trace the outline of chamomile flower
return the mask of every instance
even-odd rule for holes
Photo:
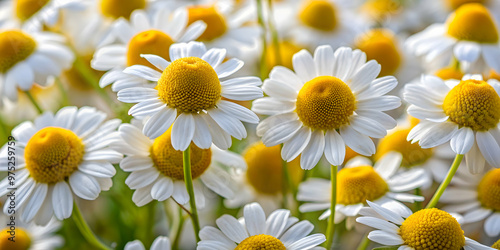
[[[407,47],[416,55],[422,57],[424,62],[434,69],[443,67],[449,64],[454,56],[460,63],[463,70],[467,73],[487,73],[491,68],[500,73],[500,47],[498,29],[497,25],[487,8],[480,4],[476,3],[463,4],[453,13],[448,18],[446,24],[435,24],[430,26],[420,33],[414,35],[407,40]]]
[[[170,250],[171,248],[171,244],[169,238],[164,236],[158,236],[153,242],[150,248],[150,250]],[[125,245],[124,250],[144,250],[146,249],[141,241],[137,240],[136,240],[129,242]]]
[[[260,141],[249,146],[242,154],[247,166],[246,171],[234,172],[234,178],[238,184],[240,182],[239,189],[235,192],[239,194],[230,199],[225,200],[224,204],[228,207],[233,208],[240,207],[245,204],[256,201],[263,206],[265,211],[273,210],[277,209],[282,198],[283,181],[283,165],[280,153],[281,149],[279,145],[271,147],[267,147]],[[297,185],[302,179],[304,172],[300,167],[299,158],[286,164],[293,185]]]
[[[205,149],[209,148],[213,142],[218,148],[227,149],[231,144],[231,136],[240,140],[248,135],[242,122],[257,123],[259,118],[251,111],[240,105],[222,99],[222,97],[238,101],[248,101],[262,96],[261,83],[260,79],[256,77],[242,77],[221,81],[221,79],[228,77],[242,67],[243,62],[234,58],[222,63],[225,57],[225,49],[213,49],[207,50],[203,43],[196,42],[171,44],[169,54],[171,62],[155,55],[143,55],[147,60],[163,73],[141,65],[135,65],[127,68],[123,72],[157,82],[156,88],[138,87],[126,88],[118,91],[118,100],[130,103],[139,103],[129,110],[129,114],[136,116],[151,116],[143,128],[144,134],[152,139],[156,138],[165,132],[172,124],[172,147],[177,150],[185,150],[192,141],[199,147]]]
[[[10,216],[2,214],[0,217],[0,222],[3,227],[0,232],[0,249],[10,249],[15,250],[19,249],[34,250],[41,250],[56,249],[62,246],[64,242],[63,238],[55,233],[61,228],[61,223],[55,219],[51,219],[47,225],[43,226],[36,225],[35,223],[23,223],[20,221],[15,221],[16,225],[14,230],[7,225],[11,223]],[[8,240],[13,238],[12,231],[14,231],[14,241]]]
[[[35,82],[42,86],[46,86],[53,81],[48,81],[48,77],[55,77],[59,76],[63,69],[69,68],[74,58],[73,54],[64,44],[64,39],[62,36],[48,32],[38,32],[28,33],[19,29],[11,29],[7,30],[0,30],[0,108],[2,105],[4,96],[16,103],[18,95],[18,89],[25,91],[30,90]]]
[[[382,67],[374,60],[366,62],[366,55],[361,51],[343,47],[334,52],[330,46],[320,46],[315,50],[314,57],[304,49],[293,56],[293,65],[295,72],[280,66],[274,67],[270,74],[270,78],[265,80],[263,90],[269,96],[254,101],[252,110],[260,114],[271,115],[257,126],[257,135],[261,136],[265,145],[272,146],[284,143],[281,155],[284,160],[291,161],[301,154],[301,166],[304,170],[313,168],[324,154],[329,162],[334,165],[341,165],[344,161],[346,145],[355,151],[367,156],[375,153],[375,146],[370,137],[381,138],[386,135],[387,130],[396,126],[395,120],[383,112],[396,108],[401,104],[398,97],[384,95],[397,85],[397,80],[391,76],[387,76],[376,79]]]
[[[335,48],[342,46],[351,46],[357,34],[365,29],[364,23],[358,21],[356,17],[346,8],[335,1],[329,0],[303,0],[298,4],[284,3],[284,8],[277,8],[276,13],[277,25],[284,37],[289,38],[294,42],[302,46],[313,49],[318,46],[327,44]]]
[[[188,42],[196,39],[202,34],[207,25],[201,21],[196,22],[188,25],[188,14],[185,8],[179,8],[173,11],[166,7],[160,9],[152,17],[148,16],[146,12],[141,10],[137,10],[132,13],[131,20],[120,19],[115,22],[111,31],[113,35],[117,37],[119,43],[113,43],[102,47],[97,50],[91,63],[92,67],[97,70],[108,71],[100,80],[100,86],[104,87],[112,83],[112,91],[118,91],[127,87],[148,86],[154,87],[148,80],[140,77],[130,75],[122,72],[126,67],[134,65],[142,65],[155,68],[150,62],[141,56],[141,54],[154,54],[168,61],[170,60],[169,51],[170,45],[177,42]]]
[[[130,188],[136,190],[131,198],[137,206],[142,206],[154,200],[163,201],[171,197],[180,204],[188,203],[189,197],[184,180],[182,151],[175,150],[172,146],[171,140],[174,137],[170,129],[160,136],[153,140],[144,135],[138,127],[128,124],[124,124],[119,127],[119,132],[124,143],[116,146],[117,150],[127,155],[120,163],[120,167],[127,172],[131,172],[125,182]],[[205,187],[226,198],[232,198],[234,194],[234,184],[229,175],[221,166],[227,166],[242,169],[247,168],[244,160],[238,155],[229,151],[221,150],[214,146],[202,149],[191,143],[190,149],[191,155],[191,170],[194,183],[194,191],[197,205],[202,208],[205,203],[204,189]]]
[[[119,139],[116,130],[121,120],[115,119],[104,122],[106,114],[89,107],[83,107],[79,109],[75,107],[64,107],[55,114],[47,112],[35,119],[34,124],[30,121],[24,122],[13,129],[12,134],[16,140],[16,182],[12,186],[8,177],[0,182],[1,191],[0,196],[6,195],[9,191],[7,187],[17,188],[16,199],[16,211],[23,222],[34,222],[41,225],[47,224],[54,214],[60,221],[72,215],[73,202],[76,197],[88,200],[94,200],[98,197],[101,190],[108,190],[112,184],[111,178],[117,172],[111,163],[118,163],[123,156],[108,146]],[[1,170],[7,172],[7,145],[0,150]],[[9,204],[5,203],[4,212],[8,212]]]
[[[372,201],[385,207],[390,206],[398,207],[406,214],[412,214],[410,210],[400,202],[408,202],[423,201],[424,197],[406,193],[403,193],[421,187],[427,181],[424,171],[419,169],[403,173],[396,174],[402,160],[401,154],[397,153],[391,153],[386,155],[373,166],[367,158],[361,157],[357,157],[346,163],[346,166],[338,172],[337,181],[337,204],[335,208],[335,223],[339,223],[347,217],[346,225],[349,230],[354,224],[354,219],[368,200]],[[330,206],[331,197],[330,192],[324,192],[330,189],[332,183],[328,180],[313,178],[303,183],[299,186],[298,200],[302,201],[311,202],[300,206],[300,211],[305,212],[318,211],[328,209],[318,218],[322,220],[327,218],[331,215]]]
[[[480,175],[470,175],[470,173],[463,171],[459,170],[454,177],[452,181],[453,186],[447,188],[440,199],[440,203],[449,204],[442,209],[449,212],[463,213],[464,223],[471,223],[484,220],[484,232],[491,237],[496,237],[500,235],[500,196],[498,195],[500,191],[500,169],[491,169]]]
[[[318,234],[309,235],[314,228],[314,225],[308,221],[300,221],[296,218],[290,216],[290,210],[280,209],[272,212],[267,218],[261,206],[257,203],[251,203],[244,207],[244,217],[239,220],[229,215],[224,215],[217,219],[216,223],[219,229],[209,226],[204,227],[199,233],[201,240],[198,244],[197,250],[207,250],[218,249],[222,250],[263,249],[296,250],[323,249],[316,246],[327,240],[323,234]]]
[[[500,238],[499,240],[495,242],[492,246],[492,248],[496,249],[500,249]]]
[[[404,91],[404,99],[411,104],[408,109],[409,114],[421,120],[409,133],[407,139],[419,143],[422,148],[431,148],[445,143],[449,141],[452,149],[456,154],[464,154],[467,165],[472,173],[478,173],[484,168],[485,160],[494,167],[500,167],[500,147],[497,139],[500,132],[499,124],[500,118],[500,86],[497,80],[484,81],[480,75],[465,75],[461,81],[453,80],[444,81],[437,77],[424,75],[419,82],[406,85]]]
[[[30,31],[39,30],[45,25],[51,27],[55,25],[59,19],[61,10],[83,10],[85,6],[82,1],[76,0],[6,0],[0,6],[0,23],[10,27],[23,27],[29,29]]]
[[[457,219],[448,213],[436,208],[423,209],[408,215],[402,215],[393,207],[383,207],[375,203],[368,201],[370,208],[363,214],[367,216],[357,218],[356,221],[377,229],[369,233],[368,238],[373,241],[383,245],[392,246],[399,246],[398,250],[435,249],[441,249],[458,250],[462,249],[469,250],[490,250],[491,248],[483,245],[465,236]]]

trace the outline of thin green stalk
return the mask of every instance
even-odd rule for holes
[[[179,207],[179,212],[178,219],[176,227],[174,227],[175,229],[174,233],[171,236],[172,239],[173,237],[172,249],[174,249],[175,250],[180,248],[178,247],[180,239],[184,225],[185,218],[182,214],[183,209]]]
[[[156,201],[152,201],[147,205],[148,207],[148,213],[146,226],[145,231],[145,238],[148,242],[152,242],[154,240],[154,236],[153,231],[155,223],[156,207],[157,203]]]
[[[62,106],[68,106],[70,104],[68,95],[65,88],[64,87],[60,79],[59,78],[55,78],[55,81],[58,88],[61,93],[63,99],[62,102]]]
[[[36,100],[29,91],[24,91],[30,101],[40,114],[44,113],[43,112],[43,110],[40,106]]]
[[[267,65],[266,61],[267,47],[267,29],[264,18],[262,0],[257,0],[257,13],[258,23],[262,30],[262,54],[260,60],[260,75],[262,79],[266,78],[267,74]]]
[[[74,220],[76,225],[84,237],[88,242],[89,243],[98,249],[106,250],[110,250],[111,248],[105,245],[101,242],[99,240],[91,230],[86,222],[83,217],[76,203],[77,202],[74,202],[73,207],[73,211],[72,216]]]
[[[271,32],[272,42],[273,43],[275,60],[276,65],[282,65],[281,58],[281,53],[280,49],[278,32],[277,31],[274,24],[274,17],[272,0],[268,0],[269,11],[267,12],[269,13],[268,18],[268,24],[270,32]]]
[[[415,211],[418,211],[422,209],[422,202],[420,201],[416,201],[415,204]],[[422,190],[420,188],[416,188],[415,191],[415,195],[422,196]]]
[[[435,193],[431,200],[427,205],[426,208],[432,208],[436,206],[440,198],[451,181],[459,166],[464,156],[465,155],[457,154],[448,172],[446,177],[441,184]]]
[[[326,246],[327,249],[331,249],[335,232],[335,212],[337,188],[337,175],[338,167],[333,165],[331,165],[331,202],[330,207],[331,213],[329,217],[327,230],[326,237],[327,237]]]
[[[197,242],[200,241],[199,234],[200,228],[197,209],[196,206],[194,191],[193,184],[191,169],[190,152],[190,146],[188,146],[186,150],[183,151],[183,162],[184,178],[186,186],[186,188],[190,198],[189,201],[191,209],[191,217],[195,234],[195,235]]]
[[[370,243],[370,240],[368,239],[368,235],[366,234],[363,239],[360,243],[357,248],[357,250],[366,250],[368,247]]]

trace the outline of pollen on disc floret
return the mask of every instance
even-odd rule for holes
[[[500,169],[493,169],[486,173],[482,178],[477,188],[478,196],[479,201],[483,207],[492,209],[496,211],[500,211]]]
[[[282,242],[278,239],[270,235],[260,234],[258,235],[251,236],[247,238],[240,243],[238,245],[235,249],[236,250],[252,250],[256,249],[277,250],[286,250],[286,248]]]
[[[37,45],[34,39],[29,35],[19,30],[8,30],[0,33],[0,73],[5,73],[17,63],[24,60],[30,56],[35,50]]]
[[[357,166],[359,167],[344,168],[338,172],[337,183],[337,203],[346,205],[363,203],[367,200],[376,200],[386,194],[389,189],[388,185],[384,179],[376,172],[372,166]]]

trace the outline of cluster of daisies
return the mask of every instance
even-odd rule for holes
[[[0,2],[0,144],[0,205],[0,249],[118,249],[281,250],[328,249],[467,250],[500,249],[500,3],[496,0],[191,0],[9,0]]]

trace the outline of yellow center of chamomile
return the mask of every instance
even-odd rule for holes
[[[28,57],[35,51],[36,47],[36,43],[34,39],[29,35],[19,30],[9,30],[0,32],[0,73],[5,73],[12,67],[19,62],[23,61]]]
[[[0,250],[26,250],[30,249],[31,243],[31,239],[29,235],[23,228],[17,227],[13,230],[12,230],[8,227],[3,229],[0,233]]]
[[[237,250],[286,250],[286,248],[282,242],[278,239],[272,236],[263,234],[259,234],[259,235],[250,236],[238,244],[238,246],[234,249]]]
[[[341,169],[338,173],[337,186],[337,203],[347,205],[362,203],[366,203],[366,200],[374,201],[386,194],[389,190],[388,185],[384,179],[376,172],[372,166],[357,166],[359,167],[345,168]]]
[[[280,64],[276,59],[276,49],[274,45],[272,43],[268,48],[268,49],[266,53],[266,59],[267,67],[270,71],[273,67],[277,65],[281,65],[286,67],[290,69],[293,69],[293,65],[292,61],[293,55],[303,49],[303,48],[300,47],[290,42],[286,41],[283,41],[279,43],[279,54]]]
[[[161,57],[169,61],[170,60],[169,53],[169,49],[170,45],[174,43],[173,39],[168,35],[161,31],[157,30],[149,30],[138,33],[129,41],[127,52],[127,65],[129,66],[138,64],[150,67],[155,68],[150,62],[140,56],[142,54],[153,54]]]
[[[500,211],[500,169],[493,169],[486,173],[482,178],[477,188],[478,194],[478,199],[482,205],[482,206],[496,211]]]
[[[491,247],[495,249],[499,249],[500,250],[500,239],[494,243]]]
[[[464,40],[473,41],[481,43],[498,43],[498,31],[495,23],[489,11],[483,5],[475,3],[461,5],[450,18],[448,24],[448,34],[460,40]]]
[[[388,17],[397,13],[401,10],[401,1],[393,0],[368,0],[370,1],[366,1],[364,5],[362,6],[362,10],[373,18],[378,21],[382,21]]]
[[[171,144],[171,128],[159,137],[155,139],[153,144],[150,149],[150,156],[154,162],[154,166],[164,175],[177,180],[184,180],[183,165],[183,152],[181,151],[175,150]],[[210,166],[212,155],[211,149],[201,149],[193,143],[190,143],[191,171],[193,180],[203,174],[206,169]]]
[[[435,72],[435,75],[443,80],[448,80],[453,79],[458,80],[462,79],[463,75],[464,75],[459,68],[455,67],[445,67]]]
[[[196,21],[200,20],[206,23],[207,27],[203,34],[197,40],[204,41],[210,41],[219,37],[223,35],[227,31],[228,27],[225,19],[223,15],[217,10],[215,6],[206,7],[200,6],[192,7],[188,8],[188,24],[192,24]]]
[[[454,10],[463,5],[469,3],[475,3],[484,4],[489,1],[487,0],[444,0],[446,5],[451,9]]]
[[[16,16],[22,21],[26,21],[27,20],[44,7],[50,0],[16,0],[15,2],[14,0],[15,8],[14,6]]]
[[[129,19],[132,12],[137,9],[144,9],[146,6],[146,0],[129,0],[125,1],[121,0],[100,0],[100,8],[101,12],[104,16],[112,18],[117,19],[121,17]]]
[[[450,120],[456,123],[461,127],[469,127],[476,131],[485,131],[490,129],[496,127],[500,118],[500,98],[494,88],[486,82],[484,81],[470,79],[462,81],[449,92],[445,98],[443,104],[443,110]]]
[[[323,31],[331,31],[335,29],[337,25],[337,18],[336,9],[334,5],[330,1],[322,0],[307,0],[299,13],[299,19],[306,25],[313,28]]]
[[[257,192],[270,195],[279,193],[282,189],[283,175],[282,161],[280,152],[282,148],[278,145],[271,147],[266,147],[261,141],[250,146],[243,155],[244,158],[247,164],[247,168],[246,177],[249,183]],[[288,169],[293,183],[296,184],[300,183],[304,172],[300,167],[300,156],[287,164]]]
[[[366,33],[357,41],[355,46],[366,53],[367,57],[367,60],[375,60],[381,64],[381,70],[378,76],[392,75],[398,69],[401,64],[402,59],[400,51],[396,44],[397,44],[394,34],[390,30],[382,29],[375,29]]]
[[[40,130],[30,138],[25,148],[25,157],[26,167],[29,171],[32,178],[38,182],[45,183],[55,183],[63,180],[71,175],[77,169],[83,158],[85,146],[80,138],[72,131],[64,128],[54,127],[47,127]]]
[[[463,231],[456,219],[446,212],[435,208],[428,209],[423,209],[416,212],[407,218],[401,225],[399,232],[405,244],[417,250],[435,249],[460,250],[465,244],[465,239]]]
[[[338,78],[331,76],[319,76],[305,83],[298,94],[296,104],[296,112],[302,122],[307,126],[313,129],[327,130],[334,129],[338,129],[340,126],[348,123],[348,119],[353,113],[355,109],[355,97],[348,85]]]
[[[391,134],[388,135],[380,140],[378,145],[376,154],[374,156],[374,160],[377,161],[381,159],[384,155],[392,151],[395,151],[401,153],[403,157],[402,161],[401,166],[409,168],[414,166],[425,162],[432,157],[433,153],[432,148],[424,149],[420,147],[418,143],[413,143],[413,144],[406,139],[411,129],[400,129]]]
[[[175,60],[165,69],[160,78],[156,87],[158,91],[160,98],[171,107],[176,109],[181,112],[194,113],[211,108],[215,107],[216,103],[221,97],[221,85],[217,74],[210,64],[203,60],[197,57],[186,57]]]

